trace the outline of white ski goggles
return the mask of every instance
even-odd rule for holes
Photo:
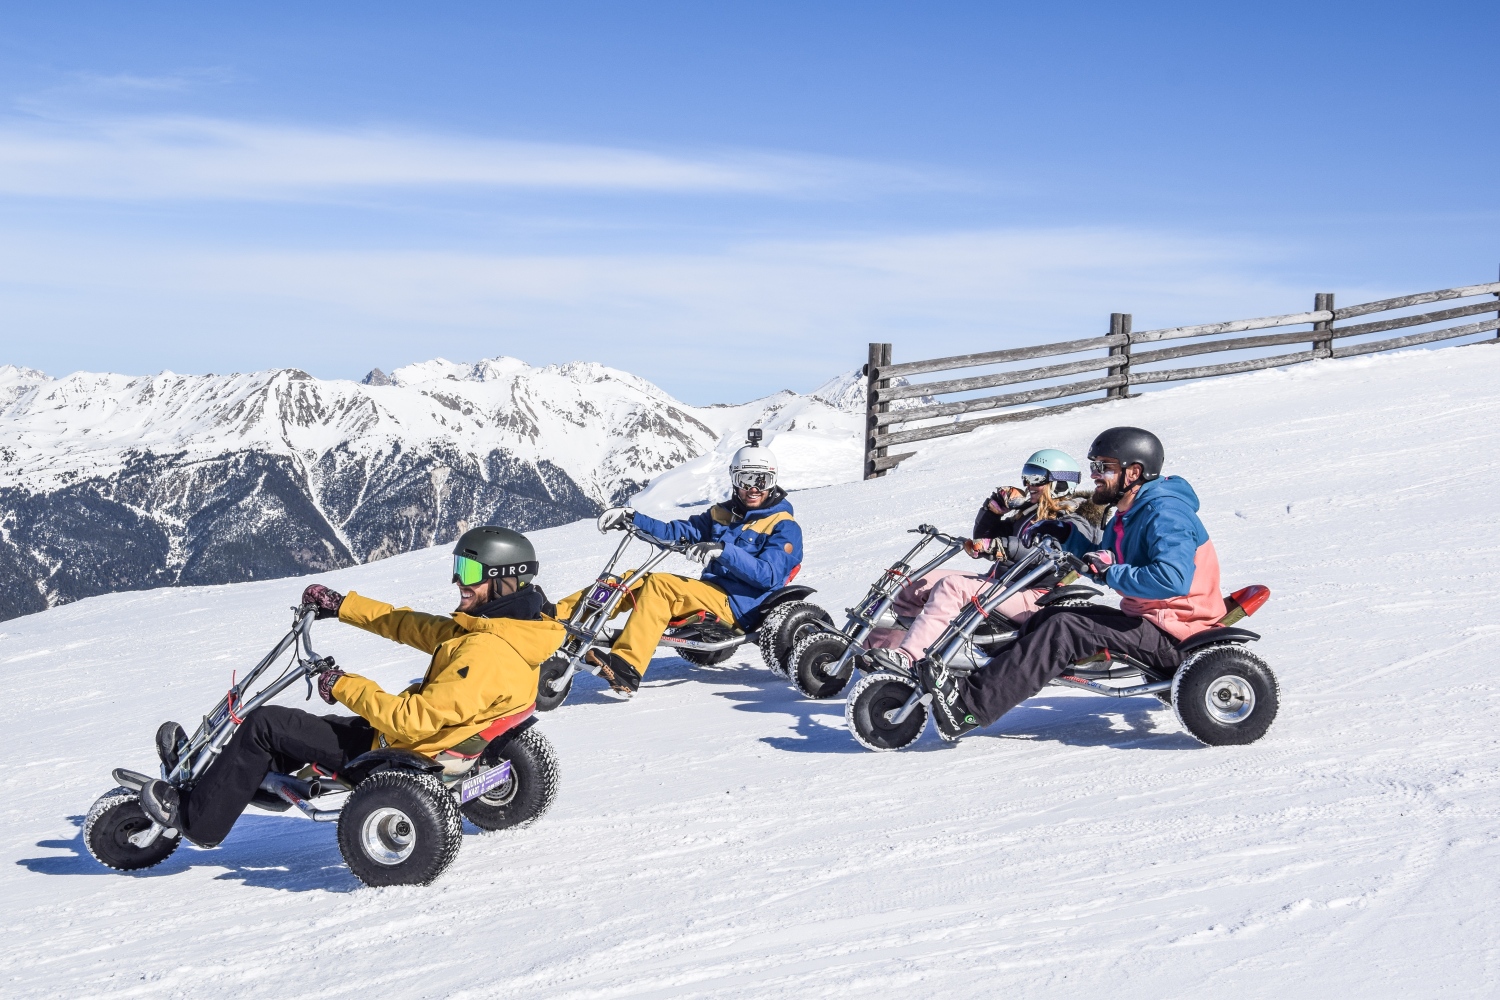
[[[732,474],[731,479],[733,486],[737,489],[752,489],[766,491],[776,486],[776,475],[774,471],[757,470],[743,470]]]

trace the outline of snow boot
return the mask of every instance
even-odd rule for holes
[[[969,732],[979,727],[976,717],[963,706],[959,689],[959,678],[930,659],[924,657],[917,665],[922,689],[933,696],[932,705],[934,722],[941,738],[949,742],[956,741]]]
[[[181,831],[180,802],[178,790],[164,780],[156,779],[144,786],[139,793],[139,799],[142,810],[148,817],[163,827],[165,837],[177,837]]]
[[[170,721],[160,725],[155,738],[156,748],[163,766],[169,774],[176,768],[183,747],[187,741],[187,736],[184,730],[178,723]]]
[[[605,653],[591,647],[585,657],[586,661],[599,669],[599,676],[606,681],[614,692],[628,698],[638,690],[641,682],[641,675],[634,667],[617,654],[611,652]]]
[[[897,648],[876,648],[866,654],[866,672],[881,671],[911,676],[915,673],[911,657],[905,650]]]

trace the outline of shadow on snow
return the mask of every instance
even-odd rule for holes
[[[185,842],[165,860],[152,867],[135,871],[121,871],[101,865],[89,854],[82,840],[83,815],[67,817],[79,831],[70,839],[39,840],[37,848],[72,852],[19,860],[15,863],[39,874],[66,876],[104,875],[131,878],[153,878],[178,874],[193,868],[228,869],[215,876],[218,881],[238,881],[249,886],[296,892],[312,891],[349,892],[363,887],[345,865],[337,844],[335,823],[315,823],[296,817],[248,811],[241,816],[222,845],[206,850]],[[465,821],[465,834],[475,836],[481,833]]]

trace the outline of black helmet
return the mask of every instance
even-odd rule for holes
[[[1164,463],[1164,451],[1161,441],[1151,432],[1137,427],[1113,427],[1102,432],[1094,439],[1088,454],[1089,459],[1112,458],[1120,462],[1122,469],[1130,464],[1139,464],[1142,469],[1142,481],[1151,481],[1159,477]]]
[[[536,552],[532,544],[522,533],[506,528],[488,525],[473,528],[465,532],[455,544],[453,582],[465,586],[473,586],[482,580],[514,576],[523,584],[530,583],[536,576],[539,568]]]

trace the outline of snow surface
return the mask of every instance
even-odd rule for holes
[[[787,391],[737,406],[718,406],[694,410],[694,415],[721,435],[714,448],[652,479],[646,489],[630,498],[632,507],[660,516],[678,516],[674,508],[721,500],[730,494],[729,464],[734,453],[746,443],[746,432],[754,425],[764,432],[762,446],[772,449],[778,462],[778,480],[785,489],[802,490],[859,481],[863,467],[863,446],[867,385],[859,369],[833,377],[805,396]],[[924,396],[893,402],[893,409],[906,409],[938,402],[934,397]],[[905,378],[894,378],[892,385],[910,385]]]
[[[152,733],[165,717],[191,724],[283,631],[303,580],[107,595],[4,623],[0,654],[9,690],[0,708],[4,769],[0,832],[0,993],[7,997],[701,997],[988,996],[1487,997],[1500,994],[1500,688],[1487,653],[1500,635],[1486,599],[1500,587],[1500,552],[1485,513],[1500,484],[1500,350],[1463,347],[1298,366],[1192,385],[933,444],[886,479],[803,491],[793,497],[808,539],[804,579],[837,614],[908,541],[902,530],[924,520],[963,531],[980,497],[1044,444],[1082,455],[1093,432],[1114,422],[1152,426],[1167,442],[1170,469],[1196,486],[1230,586],[1267,583],[1275,596],[1251,622],[1282,682],[1282,713],[1266,739],[1248,748],[1202,748],[1151,697],[1116,701],[1050,688],[990,728],[950,748],[929,732],[910,752],[878,755],[859,749],[843,726],[842,701],[804,701],[745,650],[719,669],[659,656],[634,702],[608,700],[591,676],[542,725],[564,764],[563,788],[554,810],[530,830],[469,837],[451,870],[431,888],[363,889],[341,865],[331,826],[251,811],[219,850],[181,849],[160,867],[132,876],[102,870],[83,851],[78,822],[116,765],[150,770]],[[435,610],[451,606],[445,553],[435,548],[325,575],[327,584]],[[317,647],[394,688],[423,671],[424,657],[332,622],[318,630]],[[592,578],[612,542],[579,523],[536,533],[548,589],[557,595]]]

